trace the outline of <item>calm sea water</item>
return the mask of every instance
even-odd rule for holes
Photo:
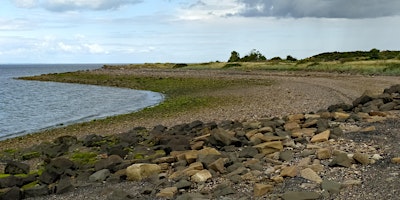
[[[8,138],[35,132],[43,129],[80,122],[88,121],[114,115],[130,113],[146,107],[155,105],[159,103],[163,100],[163,95],[155,92],[87,85],[46,82],[16,80],[15,77],[28,76],[51,73],[56,73],[100,68],[103,65],[93,64],[76,65],[66,64],[60,64],[58,65],[0,65],[0,141]]]

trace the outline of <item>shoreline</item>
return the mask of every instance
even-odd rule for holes
[[[367,90],[374,93],[380,93],[382,89],[394,84],[400,83],[397,77],[377,76],[353,75],[332,73],[310,72],[274,72],[254,70],[250,71],[234,70],[210,70],[204,69],[200,70],[164,69],[145,68],[103,69],[93,70],[88,73],[95,74],[120,74],[151,77],[191,77],[226,78],[234,80],[246,79],[272,81],[272,85],[263,86],[263,85],[242,86],[231,88],[227,87],[216,91],[207,91],[207,95],[218,96],[225,98],[234,97],[238,99],[225,105],[209,108],[200,108],[201,110],[184,111],[174,116],[148,118],[144,119],[139,116],[129,117],[123,122],[113,123],[112,118],[128,116],[127,114],[111,117],[111,121],[102,123],[103,120],[94,120],[100,123],[86,122],[48,130],[19,137],[0,141],[0,151],[10,148],[24,146],[21,142],[25,140],[33,144],[51,140],[58,136],[69,134],[82,137],[89,134],[111,135],[125,132],[135,127],[140,126],[151,128],[158,125],[171,126],[182,123],[189,123],[196,120],[207,122],[229,120],[250,120],[265,117],[277,117],[297,113],[313,112],[336,103],[349,102]]]

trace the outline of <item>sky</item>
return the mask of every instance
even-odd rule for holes
[[[284,58],[288,55],[301,59],[324,52],[367,50],[374,48],[382,50],[400,50],[400,1],[396,0],[2,0],[0,7],[0,63],[103,63],[196,62],[227,61],[231,51],[237,51],[242,56],[247,54],[255,48],[268,58],[278,56]]]

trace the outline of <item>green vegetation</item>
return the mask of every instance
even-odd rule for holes
[[[254,49],[251,52],[242,58],[240,58],[240,56],[238,52],[234,51],[231,52],[231,55],[228,61],[229,62],[252,62],[265,61],[267,60],[265,56],[261,54],[258,50]]]
[[[70,157],[71,161],[75,162],[79,164],[94,164],[97,160],[97,156],[98,154],[94,152],[74,152]]]

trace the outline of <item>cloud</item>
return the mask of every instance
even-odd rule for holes
[[[242,4],[238,4],[236,0],[199,0],[194,3],[188,5],[180,10],[180,18],[186,20],[197,20],[208,19],[218,17],[223,17],[235,15],[242,9],[243,9]]]
[[[271,16],[274,17],[285,17],[302,18],[306,17],[323,18],[350,18],[354,19],[359,18],[374,18],[390,16],[395,16],[400,14],[400,1],[396,0],[350,0],[295,0],[238,0],[238,3],[242,4],[244,7],[238,15],[249,17]]]
[[[131,4],[137,4],[142,2],[144,0],[12,0],[16,6],[23,8],[30,8],[39,7],[48,10],[56,12],[74,11],[79,10],[110,10],[117,9],[123,6]]]

